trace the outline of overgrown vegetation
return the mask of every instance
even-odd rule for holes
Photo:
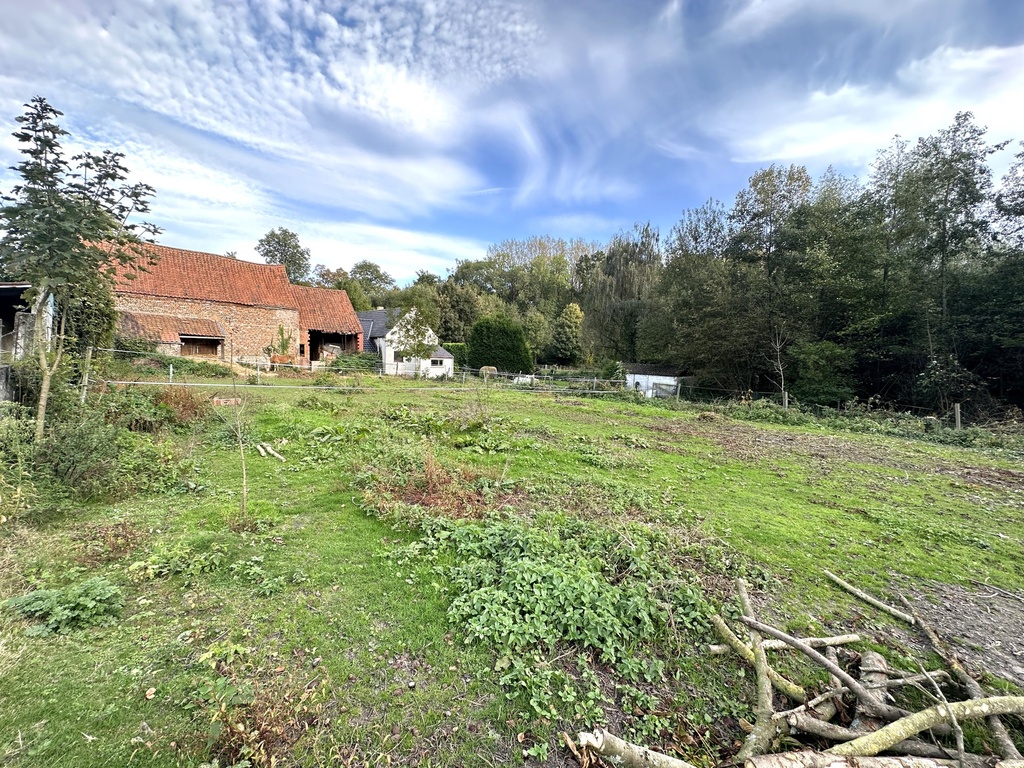
[[[965,572],[1008,591],[1024,587],[1019,561],[1021,492],[1008,456],[1019,447],[1012,423],[956,447],[935,443],[921,420],[868,409],[843,416],[741,402],[713,406],[605,394],[599,397],[479,387],[472,391],[425,382],[393,384],[373,378],[373,388],[298,391],[270,386],[244,391],[241,428],[209,415],[209,391],[159,384],[92,393],[61,439],[84,447],[36,465],[20,417],[2,420],[5,483],[24,490],[19,513],[0,526],[0,650],[15,648],[18,661],[0,665],[0,754],[14,766],[128,764],[143,757],[153,765],[393,764],[466,765],[480,761],[563,765],[568,758],[557,733],[601,726],[704,765],[730,758],[750,712],[750,678],[738,666],[705,656],[710,611],[734,611],[726,597],[737,574],[777,598],[767,610],[793,631],[820,631],[838,623],[878,635],[889,629],[820,585],[815,577],[822,561],[845,563],[846,575],[870,588],[895,577],[963,585]],[[90,502],[52,469],[108,460],[106,437],[174,455],[166,475],[152,455],[121,447],[112,456],[117,501],[105,494]],[[248,501],[245,525],[237,524],[243,487]],[[260,453],[256,445],[271,445],[284,460]],[[140,488],[138,477],[169,478]]]
[[[8,598],[1,605],[27,619],[38,622],[27,629],[26,634],[37,637],[56,633],[64,634],[83,627],[109,625],[116,621],[125,606],[120,588],[100,577],[92,577],[80,583],[70,585],[62,589],[40,589],[19,597]]]

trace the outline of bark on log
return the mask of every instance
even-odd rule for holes
[[[822,648],[860,642],[861,638],[858,634],[851,633],[829,637],[811,638],[802,638],[805,643],[815,648]],[[765,650],[779,650],[792,649],[787,643],[771,638],[763,639],[762,646]],[[725,655],[733,648],[727,644],[710,644],[707,651],[713,655]]]
[[[714,614],[711,619],[713,625],[721,638],[744,660],[751,666],[754,666],[754,655],[752,650],[736,636],[720,616]],[[769,678],[777,690],[796,702],[804,702],[806,698],[806,692],[796,684],[781,675],[769,665],[768,670]]]
[[[857,756],[843,757],[833,754],[810,751],[802,751],[760,756],[746,761],[745,768],[951,768],[958,765],[956,761],[912,756],[864,757]],[[994,762],[982,762],[988,766],[992,766]]]
[[[598,728],[591,732],[582,732],[578,734],[579,747],[590,749],[611,762],[624,768],[696,768],[691,763],[632,744],[623,740],[603,729]]]
[[[915,623],[914,617],[895,608],[860,590],[829,571],[825,570],[824,572],[827,577],[842,588],[855,596],[881,610],[912,625]]]
[[[886,659],[876,651],[867,651],[861,656],[860,675],[860,680],[864,687],[870,689],[884,688],[889,679],[889,669]],[[869,707],[862,706],[859,701],[851,726],[852,729],[864,732],[874,732],[884,725],[885,721],[877,716],[873,706]],[[878,696],[885,696],[884,691],[880,691]]]
[[[826,751],[830,754],[852,756],[872,756],[891,748],[895,744],[911,737],[922,731],[944,724],[951,713],[957,720],[986,718],[991,715],[1008,714],[1024,714],[1024,696],[1003,696],[937,705],[912,714],[888,725],[875,732],[846,743],[837,745]]]
[[[757,698],[755,708],[756,719],[754,727],[737,756],[737,760],[744,760],[769,751],[777,733],[777,727],[773,719],[772,685],[768,675],[768,666],[760,635],[754,627],[748,629],[757,675]],[[737,579],[737,589],[741,610],[744,616],[752,620],[755,618],[743,579]]]
[[[794,731],[805,733],[834,741],[845,742],[860,738],[864,733],[820,720],[807,713],[797,713],[787,717],[787,722]],[[939,746],[915,739],[908,739],[895,744],[887,751],[902,755],[940,759],[952,759],[949,751]],[[969,768],[981,768],[992,763],[985,758],[968,753],[964,755],[965,765]]]

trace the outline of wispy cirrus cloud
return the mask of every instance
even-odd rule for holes
[[[1024,10],[1000,0],[833,0],[730,0],[718,4],[671,0],[401,0],[49,0],[45,3],[0,0],[0,111],[13,117],[28,98],[40,92],[67,112],[68,127],[86,144],[123,149],[136,176],[159,190],[153,212],[169,244],[244,254],[271,227],[288,225],[318,241],[313,256],[373,252],[373,237],[398,276],[473,253],[482,241],[534,235],[539,227],[601,239],[639,219],[667,225],[680,209],[710,194],[729,197],[754,164],[779,160],[860,167],[896,132],[912,137],[946,126],[958,109],[973,109],[998,139],[1018,135]],[[0,138],[0,162],[8,166],[18,159],[12,140]],[[13,175],[0,169],[0,185],[7,186]]]
[[[926,57],[905,63],[887,83],[848,84],[831,91],[742,93],[721,108],[713,121],[738,162],[795,161],[799,162],[842,163],[862,167],[898,133],[911,138],[929,134],[951,123],[957,110],[973,111],[980,124],[988,125],[995,141],[1017,136],[1024,121],[1024,105],[1018,95],[1024,92],[1024,46],[972,50],[950,47],[939,48]]]

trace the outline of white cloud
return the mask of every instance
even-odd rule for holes
[[[911,138],[927,135],[950,124],[957,110],[973,111],[980,125],[988,125],[993,142],[1018,136],[1024,117],[1024,46],[1004,48],[991,47],[975,50],[944,47],[901,68],[891,82],[879,85],[847,84],[833,90],[807,94],[783,92],[779,87],[758,93],[737,94],[710,119],[717,133],[728,144],[735,160],[745,162],[792,161],[799,162],[844,163],[862,167],[897,134]]]
[[[811,15],[851,17],[886,27],[901,17],[915,15],[928,0],[828,0],[824,3],[819,0],[747,0],[737,11],[728,16],[718,31],[717,38],[735,44],[747,42],[779,27],[794,17]]]

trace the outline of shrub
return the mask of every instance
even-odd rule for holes
[[[101,414],[85,413],[78,421],[53,421],[43,441],[25,448],[36,483],[49,479],[56,493],[69,492],[80,499],[117,498],[135,491],[163,491],[179,481],[181,468],[178,454],[170,442],[156,442],[148,435],[138,434],[104,421]]]
[[[157,406],[170,412],[171,419],[175,424],[184,425],[205,419],[211,413],[211,404],[207,398],[186,387],[172,387],[168,386],[158,391],[153,398]]]
[[[55,633],[64,634],[82,627],[110,625],[116,621],[125,605],[120,589],[102,577],[93,577],[85,581],[60,589],[37,590],[22,596],[8,599],[1,605],[25,618],[38,620],[42,623],[28,629],[26,633],[33,636],[43,636]]]
[[[321,370],[315,374],[312,380],[312,385],[319,387],[334,387],[339,385],[339,381],[336,375],[328,370]]]
[[[374,353],[363,352],[353,354],[343,355],[336,358],[329,365],[330,370],[338,372],[346,372],[375,371],[380,367],[381,361],[380,356]]]
[[[495,366],[499,371],[511,373],[531,373],[534,368],[532,355],[530,354],[523,328],[511,318],[499,316],[481,318],[474,324],[469,337],[468,363],[470,367],[478,369],[485,366]]]

